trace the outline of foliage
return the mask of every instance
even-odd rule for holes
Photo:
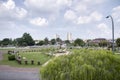
[[[29,33],[24,33],[22,37],[22,38],[26,45],[27,44],[29,46],[31,46],[35,44],[34,40],[33,39]]]
[[[24,43],[22,38],[18,38],[14,40],[14,43],[18,46],[24,46],[28,45]]]
[[[11,45],[12,44],[12,40],[8,38],[4,38],[1,42],[1,45],[4,46]]]
[[[120,46],[120,38],[117,38],[116,43],[119,48]]]
[[[40,72],[42,79],[43,80],[119,80],[120,78],[120,59],[111,53],[111,52],[103,50],[89,50],[85,49],[87,50],[74,50],[72,54],[65,56],[61,56],[54,59],[45,66],[41,68]]]
[[[69,40],[65,40],[65,42],[67,45],[71,43],[70,42]]]
[[[51,41],[50,41],[52,45],[55,45],[56,41],[55,39],[51,39]]]
[[[14,45],[17,44],[19,46],[31,46],[35,44],[34,40],[33,39],[29,33],[24,33],[22,37],[20,38],[15,39],[14,41]]]
[[[44,45],[44,41],[42,40],[38,42],[40,43],[36,44],[41,46]]]
[[[57,38],[56,41],[57,42],[62,42],[62,39],[61,38]]]
[[[2,42],[1,40],[0,43],[0,47],[2,43]]]
[[[9,55],[8,58],[9,61],[15,60],[15,55]]]
[[[46,37],[44,40],[44,44],[47,45],[49,44],[49,39]]]
[[[102,40],[104,41],[100,41],[99,44],[100,47],[106,47],[108,43],[107,40]]]
[[[78,38],[74,41],[74,46],[84,46],[85,44],[83,40]]]

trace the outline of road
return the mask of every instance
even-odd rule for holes
[[[26,72],[20,72],[16,71],[18,72],[14,71],[0,71],[0,80],[39,80],[39,76],[38,73]]]

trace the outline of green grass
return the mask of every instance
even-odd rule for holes
[[[25,65],[24,61],[22,59],[22,64],[17,64],[19,63],[15,60],[16,61],[9,61],[8,58],[8,54],[6,53],[7,54],[3,54],[3,59],[4,60],[0,61],[0,65],[8,65],[16,67],[39,67],[47,61],[53,57],[46,54],[38,52],[27,52],[25,53],[19,53],[21,56],[26,57],[27,61],[28,59],[28,65]],[[34,62],[34,65],[31,65],[31,61],[33,58]],[[40,61],[41,65],[37,65],[37,62]]]
[[[116,57],[120,58],[120,54],[115,54]]]
[[[54,59],[49,63],[45,66],[41,67],[40,72],[40,73],[42,80],[119,80],[120,78],[120,55],[115,55],[111,53],[113,52],[106,50],[100,50],[84,49],[73,49],[72,52],[73,50],[72,54],[64,56],[60,56]]]
[[[52,57],[46,54],[39,52],[28,52],[26,53],[21,53],[19,54],[23,57],[27,57],[25,58],[29,61],[34,60],[35,62],[40,61],[41,64],[43,64],[51,58],[52,58]]]

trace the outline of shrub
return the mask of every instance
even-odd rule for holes
[[[26,66],[28,63],[28,61],[26,59],[25,62]]]
[[[8,53],[10,56],[13,52],[14,54],[14,51],[10,51],[9,49]]]
[[[40,61],[39,60],[37,64],[40,65]]]
[[[85,49],[87,50],[82,50],[74,51],[75,53],[65,56],[61,56],[54,59],[45,66],[42,67],[40,71],[42,79],[43,80],[119,80],[120,78],[120,59],[111,53],[111,52],[103,50],[89,50]]]
[[[8,60],[13,61],[11,60],[15,60],[15,55],[9,55],[8,58]]]
[[[31,60],[31,64],[33,65],[34,64],[34,60]]]

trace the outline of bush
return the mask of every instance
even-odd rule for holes
[[[40,72],[41,74],[42,80],[119,80],[120,78],[120,59],[111,53],[111,52],[103,50],[89,50],[85,49],[87,50],[82,50],[74,51],[74,53],[66,56],[61,56],[56,58],[49,63],[45,66],[41,68]]]
[[[8,54],[10,55],[15,52],[13,51],[8,51]]]
[[[9,55],[8,58],[8,60],[12,61],[15,60],[15,55]]]

